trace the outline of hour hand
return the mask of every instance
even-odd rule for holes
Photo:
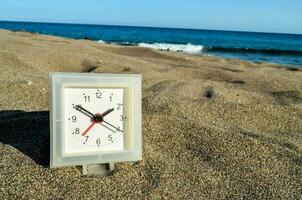
[[[114,111],[114,108],[110,108],[112,109],[109,109],[100,115],[103,117]]]
[[[92,118],[96,116],[95,115],[81,106],[82,105],[75,105],[74,108],[79,111],[88,116]]]

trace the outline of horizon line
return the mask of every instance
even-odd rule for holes
[[[276,34],[293,35],[302,35],[302,33],[296,33],[278,32],[272,32],[258,31],[238,30],[234,30],[216,29],[196,28],[190,27],[192,28],[179,27],[175,27],[157,26],[153,26],[135,25],[131,25],[111,24],[101,24],[91,23],[71,22],[57,22],[37,21],[23,20],[25,21],[8,20],[4,20],[0,19],[0,22],[8,22],[27,23],[43,23],[56,24],[60,24],[83,25],[102,26],[117,26],[126,27],[145,28],[149,28],[168,29],[176,29],[204,31],[216,31],[233,32],[252,33],[272,34]]]

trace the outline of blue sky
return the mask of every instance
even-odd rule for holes
[[[204,29],[233,30],[270,32],[293,33],[302,34],[302,0],[234,0],[230,1],[226,0],[159,0],[148,1],[136,0],[89,0],[91,1],[68,0],[0,0],[0,20],[30,21],[47,22],[59,22],[80,23],[101,24],[124,25],[146,26],[191,28]]]

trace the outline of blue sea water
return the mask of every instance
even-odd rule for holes
[[[288,34],[264,33],[246,32],[226,31],[206,30],[184,29],[159,28],[143,27],[118,26],[98,25],[70,24],[48,23],[24,22],[14,22],[0,21],[0,28],[18,31],[23,31],[60,36],[77,39],[90,39],[102,43],[114,43],[124,45],[136,45],[150,48],[173,51],[182,51],[190,54],[216,56],[227,58],[232,58],[258,62],[270,62],[285,65],[295,65],[302,68],[302,35]]]

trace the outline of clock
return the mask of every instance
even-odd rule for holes
[[[50,99],[50,167],[79,166],[83,166],[83,174],[99,174],[104,175],[110,173],[114,168],[114,162],[138,161],[142,159],[141,124],[141,75],[133,74],[111,74],[77,73],[49,73]]]

